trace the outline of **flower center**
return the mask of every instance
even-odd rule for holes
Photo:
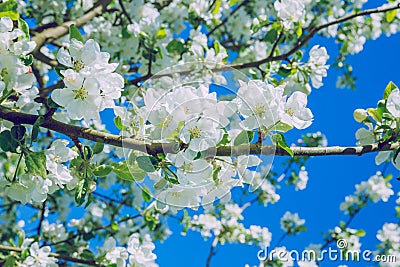
[[[81,88],[77,90],[73,90],[73,91],[76,95],[75,94],[75,99],[79,99],[84,100],[88,94],[88,93],[82,86]]]
[[[57,156],[54,156],[53,161],[57,163],[60,161],[61,157]]]
[[[284,111],[290,116],[293,117],[295,112],[295,109],[293,108],[288,108]]]
[[[189,131],[191,139],[196,138],[200,138],[202,133],[202,131],[196,126],[192,127],[194,128],[189,129]]]
[[[187,172],[191,173],[189,172],[193,172],[193,165],[190,163],[183,163],[183,166],[182,164],[181,168],[184,172],[186,174]]]
[[[259,117],[262,117],[265,113],[265,105],[256,105],[254,109],[254,114]]]
[[[78,72],[80,72],[84,67],[84,63],[80,60],[76,60],[78,61],[74,61],[73,66],[74,64],[74,69]]]

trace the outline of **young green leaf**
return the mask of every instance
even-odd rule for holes
[[[14,138],[12,138],[11,132],[8,130],[6,130],[0,133],[0,148],[5,152],[16,152],[16,150],[18,146],[19,145],[17,141],[14,140]]]
[[[294,154],[293,152],[287,144],[285,139],[283,135],[281,134],[276,134],[272,136],[272,139],[275,141],[276,145],[284,150],[292,157],[294,156]]]
[[[26,132],[26,128],[24,126],[20,125],[13,125],[11,129],[11,136],[17,141],[21,141],[24,137]]]
[[[147,172],[153,172],[157,170],[158,168],[158,162],[156,158],[152,156],[140,156],[136,158],[139,168]]]
[[[143,185],[142,186],[142,196],[145,202],[150,202],[152,199],[151,191],[150,190],[147,186]]]
[[[394,84],[391,80],[387,85],[384,91],[383,99],[387,99],[388,98],[390,94],[393,90],[398,88],[396,84]]]
[[[72,25],[71,24],[69,28],[70,36],[69,34],[70,38],[70,41],[72,41],[72,39],[75,39],[83,43],[84,43],[84,40],[78,28],[73,24]]]
[[[42,176],[42,178],[46,178],[46,157],[44,153],[44,151],[37,152],[33,152],[25,150],[24,153],[25,159],[25,163],[29,174]]]
[[[104,147],[104,143],[99,142],[97,143],[93,146],[93,154],[99,154],[103,151]]]
[[[78,206],[82,205],[84,203],[89,186],[87,179],[83,179],[79,181],[75,192],[75,201]]]
[[[18,3],[14,0],[8,0],[10,1],[6,1],[0,4],[0,18],[3,17],[8,17],[12,20],[18,20],[19,18],[18,7]]]
[[[243,131],[235,138],[234,142],[234,146],[237,146],[243,144],[248,144],[252,141],[254,137],[254,133],[251,131]]]

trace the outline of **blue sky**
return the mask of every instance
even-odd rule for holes
[[[383,167],[374,164],[375,153],[361,156],[340,156],[318,157],[311,158],[306,166],[309,174],[309,181],[306,191],[296,191],[291,187],[283,187],[279,192],[281,199],[278,203],[266,207],[255,205],[247,209],[244,213],[246,226],[255,224],[268,227],[274,236],[271,244],[275,244],[283,232],[280,228],[279,222],[281,217],[287,210],[299,213],[300,217],[306,219],[307,232],[286,238],[282,244],[288,248],[301,250],[311,243],[323,243],[322,233],[326,232],[339,224],[340,220],[346,221],[348,217],[338,209],[345,196],[354,192],[356,184],[367,179]],[[344,89],[337,89],[335,85],[338,74],[337,70],[331,68],[322,88],[313,91],[309,98],[309,105],[315,116],[314,124],[304,131],[292,131],[287,136],[288,143],[295,142],[303,133],[320,131],[327,136],[329,145],[338,145],[349,146],[356,145],[355,132],[361,125],[353,120],[353,109],[375,107],[378,100],[382,98],[383,91],[387,83],[391,80],[400,85],[400,78],[398,64],[400,57],[399,47],[400,43],[400,36],[396,35],[389,38],[384,36],[375,41],[368,41],[360,54],[349,57],[349,62],[353,65],[354,73],[357,78],[356,90]],[[174,234],[162,244],[157,244],[156,252],[160,266],[172,266],[176,267],[185,266],[204,266],[208,255],[212,239],[204,242],[199,233],[189,231],[185,237],[179,235],[181,228],[172,218],[169,223]],[[367,233],[365,237],[361,238],[362,249],[374,250],[377,243],[376,232],[386,222],[397,222],[394,216],[395,197],[393,195],[387,203],[370,204],[358,214],[349,227],[354,228],[363,228]],[[258,263],[257,257],[258,247],[242,245],[219,245],[212,260],[211,266],[243,266],[247,263],[254,265]],[[331,56],[330,65],[338,52],[337,46],[334,41],[315,37],[310,46],[317,43],[326,47]],[[342,262],[324,262],[322,266],[337,266],[344,263],[350,266],[366,266],[365,262],[358,263]],[[393,189],[397,193],[400,188],[400,182],[392,179]],[[397,177],[399,172],[391,166],[387,171]],[[279,169],[279,165],[275,162],[275,166]]]

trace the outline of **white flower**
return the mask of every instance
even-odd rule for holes
[[[379,240],[383,243],[388,243],[396,250],[400,249],[400,227],[398,224],[392,223],[385,223],[382,228],[383,229],[379,230],[376,236],[378,240]]]
[[[306,108],[307,102],[307,95],[301,92],[297,91],[290,96],[285,104],[284,108],[285,112],[281,114],[280,118],[282,122],[294,127],[298,129],[305,129],[311,125],[313,119],[313,115],[310,109]]]
[[[261,81],[256,80],[252,80],[246,83],[239,81],[240,85],[237,95],[236,101],[240,114],[245,118],[242,122],[243,129],[252,130],[264,126],[268,128],[275,124],[279,119],[279,115],[284,111],[284,98],[283,93],[284,89],[281,87],[275,87],[271,84],[267,84]]]
[[[304,19],[305,13],[305,5],[303,0],[278,0],[280,1],[275,1],[274,6],[277,12],[278,17],[282,19],[284,22],[284,26],[287,28],[291,28],[292,26],[293,25],[289,22],[298,22]]]
[[[282,217],[280,221],[282,231],[283,230],[289,234],[297,234],[299,231],[299,227],[303,226],[305,222],[305,220],[304,219],[300,219],[298,213],[292,213],[288,211],[282,216]]]
[[[48,246],[46,246],[39,248],[39,244],[36,242],[31,245],[31,246],[29,250],[30,252],[30,256],[29,256],[24,260],[23,265],[23,266],[42,267],[54,267],[59,266],[56,264],[57,260],[57,259],[53,257],[49,257],[50,251],[51,253],[51,248]]]
[[[306,188],[308,179],[308,173],[305,168],[306,167],[302,166],[299,172],[297,181],[295,183],[296,190],[304,190]]]
[[[105,258],[103,261],[108,264],[115,264],[119,267],[125,267],[126,265],[126,259],[127,261],[129,255],[128,254],[126,248],[116,246],[116,240],[112,237],[108,237],[105,241],[103,247],[98,249],[100,252],[105,253]]]
[[[200,229],[201,235],[206,238],[207,237],[211,237],[211,232],[216,236],[218,236],[222,228],[222,225],[220,221],[215,217],[209,214],[201,214],[199,215],[194,215],[190,223],[192,226],[192,228],[197,227],[201,228]]]
[[[314,88],[319,88],[323,85],[322,80],[322,78],[327,76],[327,70],[329,69],[329,65],[326,65],[326,63],[329,58],[329,56],[327,52],[325,47],[319,47],[319,45],[314,45],[311,49],[309,53],[309,60],[306,66],[310,68],[310,76],[312,84]]]
[[[400,118],[400,90],[397,88],[391,92],[387,100],[386,106],[388,110],[394,117],[399,118]]]
[[[53,90],[51,97],[58,105],[65,107],[71,119],[78,120],[84,118],[87,122],[91,119],[100,120],[99,110],[99,106],[102,100],[100,96],[100,90],[98,82],[94,79],[90,78],[85,78],[81,75],[73,72],[71,69],[64,72],[66,88]]]
[[[154,267],[159,266],[154,262],[157,257],[152,251],[156,248],[154,244],[151,240],[149,235],[145,235],[142,242],[140,242],[138,233],[133,233],[129,238],[128,243],[128,247],[127,251],[130,253],[129,260],[129,266],[134,267]]]
[[[223,131],[220,126],[218,122],[213,120],[210,118],[205,117],[197,120],[191,120],[190,122],[183,126],[180,136],[180,138],[184,143],[189,144],[188,148],[194,151],[198,152],[206,150],[211,147],[215,147],[221,140],[223,136]]]
[[[71,160],[76,157],[78,153],[67,147],[68,141],[66,140],[56,139],[52,144],[49,149],[45,151],[47,161],[46,162],[46,166],[49,172],[47,177],[55,182],[59,187],[63,188],[63,184],[69,184],[73,179],[67,167],[61,164]]]

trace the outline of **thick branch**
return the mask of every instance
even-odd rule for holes
[[[238,69],[257,68],[261,65],[266,63],[275,61],[284,60],[291,56],[297,51],[307,44],[310,39],[317,33],[321,30],[333,25],[348,21],[357,17],[368,15],[376,13],[383,13],[400,8],[400,4],[385,8],[379,8],[369,9],[344,16],[335,20],[320,25],[309,29],[308,33],[300,40],[296,43],[292,49],[285,53],[274,57],[273,53],[279,41],[275,42],[272,51],[266,58],[256,61],[244,63],[230,65],[224,66],[218,66],[211,71],[217,72],[230,70],[233,68]],[[152,75],[145,75],[131,81],[130,80],[130,84],[138,85],[142,82],[150,78],[160,78],[166,76],[172,76],[177,73],[184,75],[190,75],[194,70],[186,70],[184,71],[178,71],[171,73],[164,73]]]
[[[160,153],[176,153],[184,147],[176,143],[151,143],[131,138],[124,138],[121,136],[98,131],[91,129],[67,124],[47,117],[41,127],[61,133],[72,138],[82,138],[93,141],[144,152],[153,155]],[[382,143],[360,146],[343,147],[339,146],[323,147],[293,147],[291,148],[295,156],[316,156],[339,155],[362,155],[368,153],[382,151],[391,151],[400,147],[400,143],[397,142],[392,144]],[[234,156],[251,154],[256,155],[269,155],[286,156],[289,154],[284,150],[274,146],[261,146],[258,144],[253,144],[249,145],[229,146],[208,149],[206,152],[207,155],[228,156]],[[26,124],[33,125],[39,116],[28,114],[13,111],[0,107],[0,118],[10,121],[16,124]]]
[[[55,253],[49,253],[49,256],[52,257],[66,261],[71,262],[83,264],[87,266],[102,266],[93,261],[83,260],[66,255]],[[0,250],[3,250],[17,252],[22,252],[23,250],[23,249],[18,247],[14,247],[2,245],[0,243]]]
[[[307,35],[300,41],[289,51],[281,55],[277,56],[273,56],[272,54],[265,58],[258,61],[251,62],[242,64],[232,65],[230,67],[238,69],[242,69],[261,66],[259,65],[269,62],[282,60],[287,58],[292,55],[306,44],[315,34],[321,30],[340,23],[353,19],[357,17],[368,15],[376,13],[383,13],[400,8],[400,4],[385,8],[379,8],[369,9],[344,16],[330,22],[325,23],[313,28],[311,28]]]
[[[68,21],[56,27],[49,28],[37,34],[32,37],[32,41],[35,41],[37,45],[33,51],[33,54],[37,59],[42,60],[47,64],[55,67],[58,63],[54,60],[48,60],[44,55],[40,53],[40,49],[46,42],[54,40],[59,38],[67,34],[68,34],[70,25],[74,24],[78,27],[80,27],[98,15],[102,13],[103,9],[112,1],[110,0],[98,0],[92,8],[81,17],[74,21]]]

